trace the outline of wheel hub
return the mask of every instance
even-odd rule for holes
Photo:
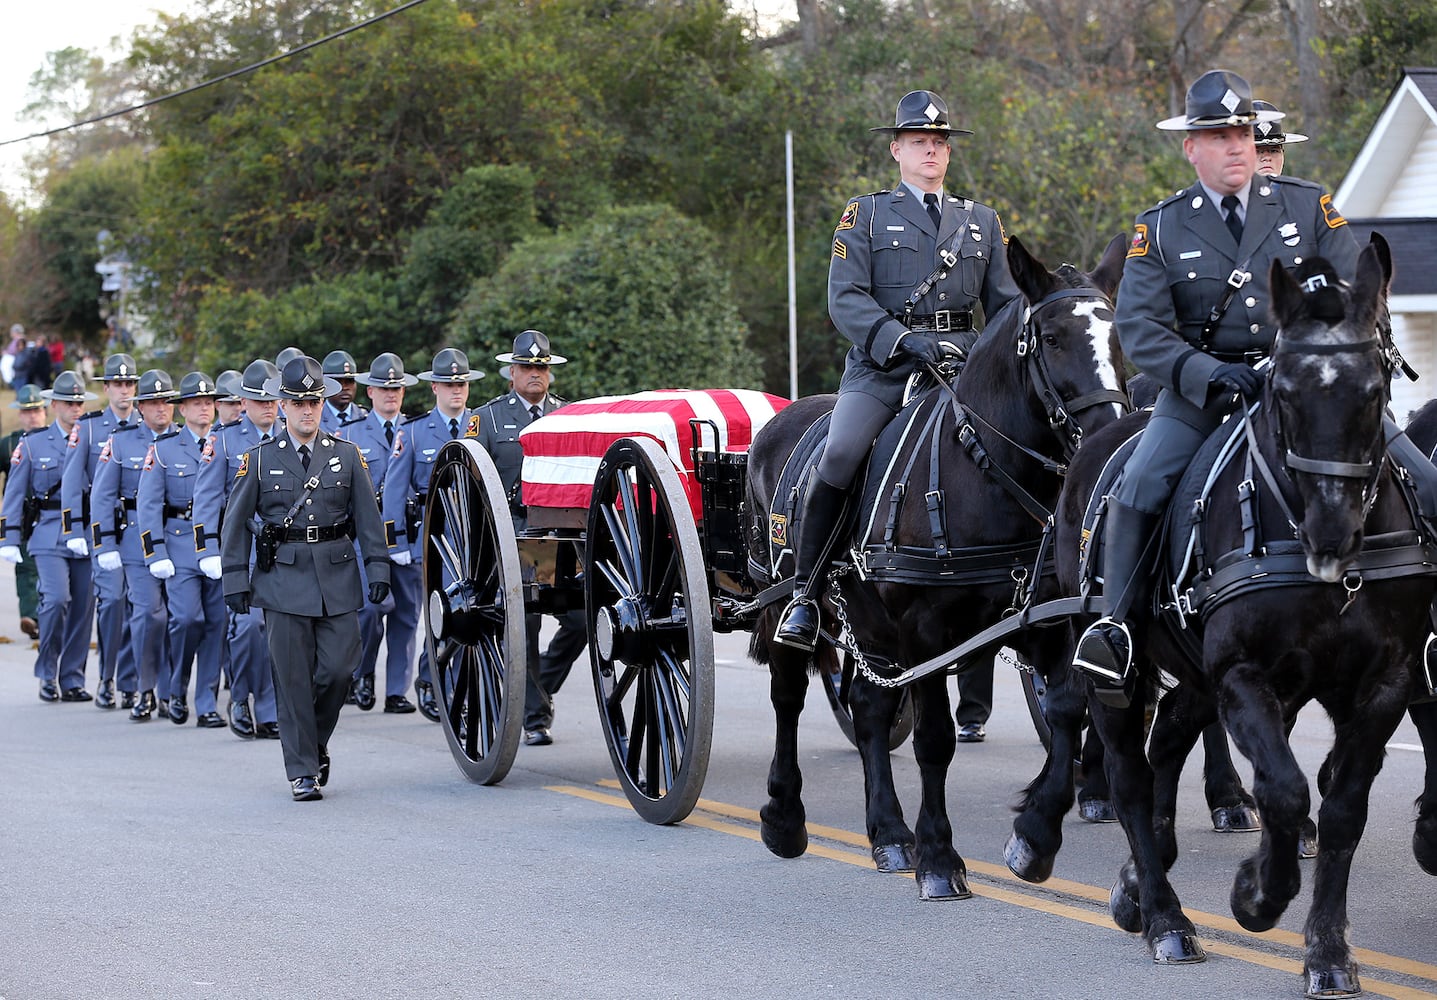
[[[469,581],[460,581],[442,590],[438,589],[431,591],[428,601],[430,627],[436,639],[451,638],[465,645],[475,645],[483,635],[485,618],[483,614],[478,591]]]
[[[594,640],[601,658],[607,661],[616,659],[633,660],[641,653],[644,640],[650,631],[644,607],[637,598],[622,598],[614,604],[600,608],[596,616]]]

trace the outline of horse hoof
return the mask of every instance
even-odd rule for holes
[[[1113,823],[1117,822],[1117,817],[1111,801],[1107,799],[1095,798],[1079,800],[1079,814],[1081,819],[1088,823],[1099,824]]]
[[[1160,964],[1191,964],[1205,961],[1206,955],[1194,932],[1174,930],[1166,933],[1153,940],[1150,945],[1154,962]]]
[[[1319,849],[1318,835],[1315,825],[1309,820],[1305,820],[1300,830],[1298,841],[1298,855],[1300,859],[1309,860],[1317,857]]]
[[[1138,933],[1141,929],[1141,914],[1137,894],[1136,878],[1130,864],[1124,866],[1110,894],[1110,913],[1115,923],[1120,929],[1132,933]]]
[[[906,873],[915,871],[916,864],[912,845],[892,844],[890,845],[875,845],[871,852],[878,871],[884,873]]]
[[[1213,828],[1217,832],[1256,832],[1262,829],[1260,816],[1255,806],[1240,803],[1234,806],[1226,806],[1215,808],[1211,812]]]
[[[800,825],[791,836],[782,836],[774,828],[767,824],[761,824],[761,838],[765,846],[776,856],[788,859],[797,858],[805,853],[808,845],[806,826]]]
[[[1430,838],[1425,836],[1419,829],[1413,836],[1413,854],[1422,870],[1429,875],[1437,875],[1437,844]]]
[[[950,876],[942,876],[935,873],[922,873],[917,876],[920,901],[942,901],[968,899],[972,894],[966,881],[966,871],[960,864]]]
[[[1054,857],[1041,857],[1029,842],[1014,832],[1009,837],[1004,847],[1004,859],[1010,871],[1019,878],[1031,883],[1040,883],[1045,881],[1051,876],[1054,866]]]
[[[1355,967],[1348,966],[1319,970],[1308,970],[1305,997],[1317,999],[1322,998],[1350,998],[1359,996],[1363,993]]]

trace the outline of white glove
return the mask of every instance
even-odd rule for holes
[[[66,543],[68,550],[77,556],[87,556],[89,553],[89,548],[85,538],[70,538]]]
[[[9,563],[18,565],[24,561],[19,547],[14,545],[5,545],[0,547],[0,558]]]
[[[149,570],[152,576],[160,580],[169,579],[175,575],[175,567],[172,561],[168,559],[162,559],[150,565]]]
[[[120,569],[122,564],[121,554],[116,551],[111,550],[100,553],[97,557],[97,564],[101,570],[112,571]]]
[[[412,553],[407,549],[401,549],[395,551],[390,554],[391,561],[397,565],[402,566],[409,566],[412,562]]]
[[[198,565],[201,572],[208,578],[212,580],[220,580],[222,577],[222,561],[220,556],[208,556],[200,559]]]

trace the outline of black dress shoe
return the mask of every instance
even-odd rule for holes
[[[136,701],[136,692],[130,691],[121,691],[119,706],[122,710],[132,709],[135,705]]]
[[[319,761],[319,773],[317,776],[317,784],[322,787],[327,785],[330,775],[331,761],[330,756],[325,745],[320,745],[318,749]]]
[[[60,697],[63,702],[84,702],[93,700],[92,695],[82,687],[75,687],[63,690]]]
[[[774,640],[779,643],[805,651],[813,651],[816,646],[819,623],[819,609],[811,599],[795,597],[784,611],[774,635]]]
[[[97,687],[95,698],[96,708],[111,709],[116,708],[115,687],[113,680],[102,680]]]
[[[257,723],[255,726],[255,733],[257,738],[264,739],[271,739],[276,740],[280,739],[280,732],[277,722],[270,722],[268,723]]]
[[[168,717],[169,711],[169,699],[165,698],[166,699],[159,699],[157,703],[157,708],[158,714],[162,717]]]
[[[432,684],[416,680],[415,685],[419,712],[426,718],[437,723],[440,719],[440,712],[433,691]]]
[[[319,788],[317,778],[312,776],[304,776],[291,780],[292,796],[295,801],[309,801],[322,799],[323,795]]]
[[[530,730],[526,730],[523,735],[523,741],[526,746],[545,746],[553,744],[553,739],[548,729],[543,727]]]
[[[197,715],[196,722],[197,727],[210,729],[223,728],[226,726],[226,722],[217,711],[211,711]]]
[[[353,692],[357,706],[364,711],[369,711],[375,707],[376,699],[373,675],[364,675],[357,680],[354,686]]]
[[[388,695],[385,700],[384,712],[389,713],[408,714],[413,713],[417,710],[414,704],[409,701],[404,695]]]
[[[175,697],[170,700],[168,708],[168,715],[171,721],[178,725],[183,724],[189,719],[189,710],[186,702],[184,698]]]
[[[154,691],[145,691],[139,695],[131,710],[130,717],[131,721],[149,721],[157,706]]]
[[[229,724],[235,735],[242,739],[252,739],[256,737],[256,729],[247,700],[238,702],[231,700],[228,711]]]
[[[58,688],[55,682],[51,681],[41,681],[39,688],[39,697],[42,701],[49,702],[58,702],[61,696]]]
[[[982,743],[986,737],[984,726],[979,723],[967,723],[960,726],[957,733],[957,740],[961,743]]]

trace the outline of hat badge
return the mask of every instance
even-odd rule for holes
[[[924,111],[927,118],[932,122],[937,120],[941,113],[939,109],[930,101]]]
[[[127,365],[121,363],[118,368],[118,372],[120,376],[124,376],[128,374]]]
[[[1241,102],[1239,96],[1229,87],[1225,93],[1220,102],[1230,113],[1234,111]]]
[[[396,370],[392,365],[388,370],[387,380],[392,381],[397,378]]]
[[[459,374],[459,365],[457,361],[453,361],[451,364],[451,374]]]
[[[204,380],[202,378],[198,383],[198,391],[202,393],[207,392],[207,386]]]
[[[312,377],[307,371],[301,379],[301,385],[307,390],[312,388],[314,384]]]

